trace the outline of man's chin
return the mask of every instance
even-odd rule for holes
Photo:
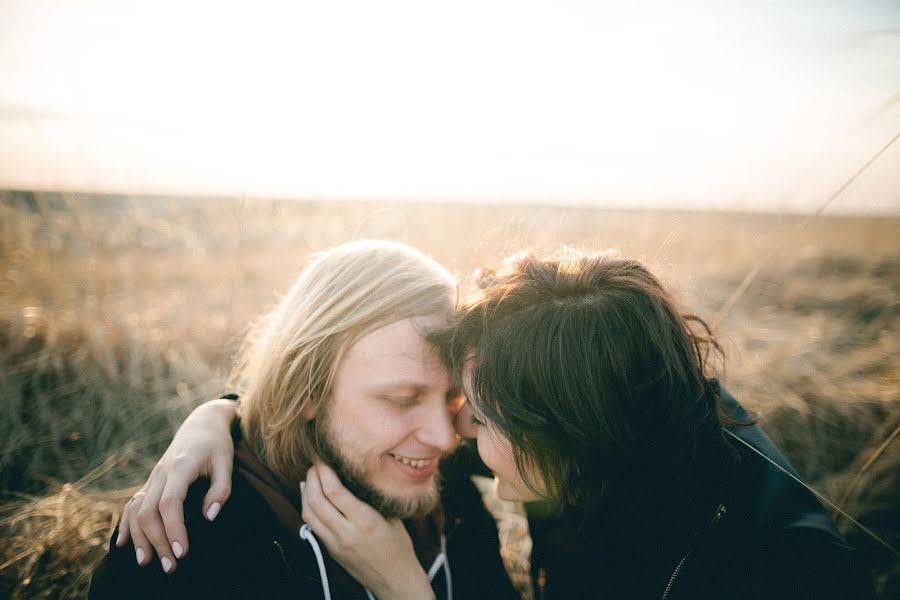
[[[404,519],[429,513],[436,508],[440,498],[436,485],[430,491],[412,496],[401,497],[378,494],[378,501],[372,505],[386,518],[395,518]]]
[[[440,484],[439,473],[435,473],[429,480],[416,487],[411,495],[403,496],[395,496],[397,488],[390,485],[390,481],[381,482],[385,489],[372,481],[364,469],[356,466],[353,462],[345,459],[328,424],[327,415],[323,415],[321,425],[324,432],[320,440],[319,457],[332,467],[345,487],[358,499],[372,507],[387,518],[407,518],[429,512],[437,506],[440,498],[439,489]]]
[[[368,504],[386,518],[390,519],[395,518],[403,519],[430,512],[436,507],[440,499],[438,477],[433,478],[429,485],[409,495],[400,496],[388,492],[358,476],[342,465],[336,470],[339,477],[350,492],[360,500]]]

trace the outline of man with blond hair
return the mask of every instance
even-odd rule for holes
[[[439,485],[439,460],[457,444],[452,420],[459,396],[438,351],[426,340],[429,332],[444,325],[454,309],[457,291],[453,277],[436,262],[411,247],[389,242],[357,241],[318,254],[276,308],[256,325],[241,350],[233,379],[240,396],[240,419],[233,430],[236,444],[228,505],[208,504],[207,484],[195,484],[187,493],[183,522],[168,540],[153,539],[159,568],[141,569],[154,558],[148,541],[136,539],[135,554],[113,542],[106,560],[93,577],[90,597],[95,600],[124,596],[143,598],[246,598],[367,598],[412,597],[517,597],[500,561],[496,527],[467,476],[447,470],[443,491]],[[416,558],[430,579],[415,583],[381,580],[379,589],[366,589],[327,552],[303,517],[304,496],[299,484],[313,476],[323,488],[340,480],[351,492],[411,534]],[[131,516],[139,515],[143,498],[140,492],[130,505]],[[119,542],[128,535],[127,517],[112,538]],[[181,503],[182,497],[162,498],[162,506]],[[186,552],[189,533],[193,552]]]

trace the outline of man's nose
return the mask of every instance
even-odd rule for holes
[[[449,406],[441,398],[441,402],[435,402],[424,415],[422,423],[418,431],[418,438],[423,443],[446,452],[453,448],[457,440],[453,422],[453,415]]]

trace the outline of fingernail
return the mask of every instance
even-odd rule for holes
[[[300,487],[301,495],[304,493],[305,489],[305,481],[301,481],[300,483]]]
[[[120,547],[122,544],[124,536],[122,531],[119,531],[115,544],[115,545]]]
[[[141,548],[137,548],[136,553],[136,558],[137,562],[139,565],[143,562],[145,557],[145,553],[143,549]]]
[[[161,560],[162,565],[164,572],[169,573],[172,567],[172,561],[167,557],[163,557]]]
[[[206,516],[209,521],[213,521],[216,517],[221,509],[221,505],[216,502],[211,505],[206,514]]]
[[[183,553],[183,548],[180,543],[176,541],[172,544],[173,554],[174,552],[176,558],[180,559],[182,557]]]

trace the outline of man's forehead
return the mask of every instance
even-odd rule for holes
[[[438,349],[426,338],[426,332],[410,319],[405,319],[374,330],[363,336],[351,345],[345,355],[349,358],[392,359],[410,361],[421,361],[432,360],[434,356],[438,354]]]
[[[369,364],[374,369],[390,368],[409,370],[426,370],[445,369],[444,364],[435,348],[425,346],[409,348],[405,347],[392,347],[385,345],[368,345],[357,347],[351,347],[345,356],[345,360],[352,362],[361,367]]]

